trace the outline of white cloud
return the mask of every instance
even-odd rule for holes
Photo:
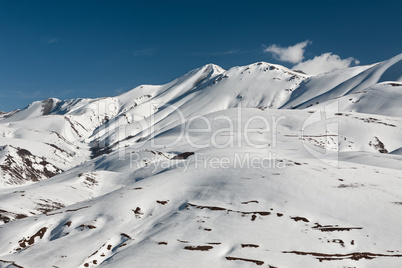
[[[41,40],[43,44],[50,45],[52,44],[61,41],[57,38],[53,37],[42,37]]]
[[[233,50],[222,51],[216,52],[215,55],[226,55],[237,54],[241,51],[238,49],[231,49]]]
[[[47,42],[47,44],[50,44],[58,42],[60,40],[57,38],[51,38],[53,39],[49,39]]]
[[[197,52],[189,54],[192,56],[224,56],[229,55],[242,54],[249,53],[249,51],[245,51],[238,49],[232,49],[228,50],[225,50],[213,52]]]
[[[305,41],[292,46],[286,47],[281,47],[277,45],[274,44],[264,49],[264,52],[272,53],[274,57],[283,62],[297,63],[303,60],[304,56],[305,47],[312,42],[307,40]]]
[[[156,50],[155,48],[145,48],[147,49],[137,50],[132,53],[133,56],[150,56],[154,55],[154,54]]]
[[[351,57],[346,59],[342,59],[337,55],[330,53],[325,53],[319,56],[316,56],[312,59],[299,63],[291,69],[297,70],[301,70],[311,75],[317,75],[325,72],[329,72],[335,70],[349,67],[353,64],[359,64],[360,62],[356,59]]]

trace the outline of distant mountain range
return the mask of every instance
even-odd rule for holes
[[[353,67],[313,76],[278,65],[262,62],[225,70],[214,64],[202,66],[164,85],[142,85],[118,96],[105,98],[61,100],[54,98],[34,102],[24,109],[0,114],[0,267],[255,267],[399,267],[402,263],[402,239],[400,235],[402,210],[402,53],[390,59],[371,65]]]

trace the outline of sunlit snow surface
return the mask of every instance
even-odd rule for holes
[[[0,255],[0,267],[263,267],[401,267],[402,263],[402,105],[402,54],[381,63],[339,70],[317,76],[309,76],[275,65],[262,62],[226,70],[211,64],[194,70],[168,84],[159,86],[144,85],[118,96],[109,98],[64,100],[52,99],[36,102],[22,110],[0,115]]]

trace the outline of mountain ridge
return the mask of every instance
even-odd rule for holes
[[[400,231],[402,195],[401,175],[402,121],[400,103],[402,99],[402,54],[374,65],[348,68],[316,76],[305,75],[274,64],[260,62],[224,70],[215,64],[207,64],[163,85],[142,85],[114,97],[62,100],[51,98],[33,103],[24,109],[0,115],[0,241],[0,267],[189,267],[251,267],[258,266],[281,267],[325,267],[329,266],[399,267],[402,259]]]

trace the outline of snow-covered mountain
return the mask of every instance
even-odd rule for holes
[[[371,65],[354,67],[312,76],[277,65],[262,62],[226,70],[212,64],[195,69],[165,85],[142,85],[118,96],[105,98],[61,100],[53,98],[35,102],[23,109],[0,115],[0,267],[200,267],[402,267],[402,240],[399,236],[402,220],[402,53],[386,61]]]

